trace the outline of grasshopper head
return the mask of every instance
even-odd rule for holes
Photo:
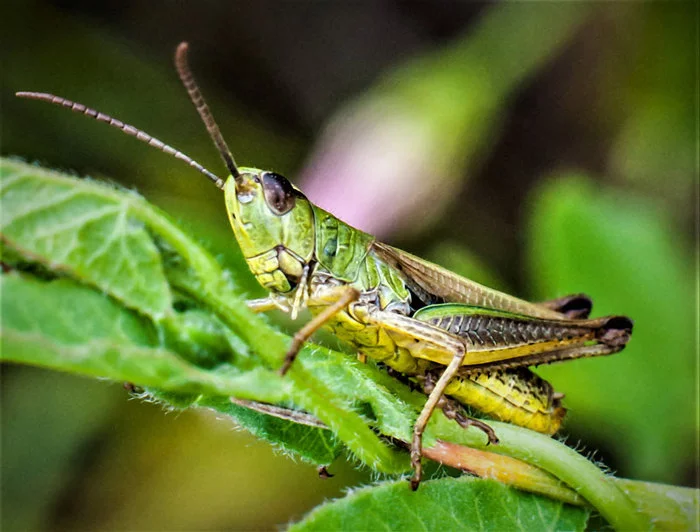
[[[301,280],[313,255],[315,241],[313,211],[310,203],[300,191],[292,186],[286,178],[274,173],[251,168],[238,167],[195,81],[187,61],[188,44],[183,42],[177,48],[175,58],[176,68],[181,79],[230,173],[225,182],[215,176],[209,176],[216,185],[224,190],[226,207],[234,233],[249,267],[261,285],[271,291],[284,293],[292,291]]]
[[[273,172],[240,167],[237,176],[230,176],[224,186],[226,208],[235,236],[251,270],[265,288],[279,292],[287,292],[293,289],[300,280],[305,266],[312,258],[315,244],[314,217],[311,205],[307,198],[284,177]]]

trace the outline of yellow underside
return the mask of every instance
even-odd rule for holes
[[[503,371],[503,373],[479,373],[465,377],[458,377],[452,380],[448,386],[445,393],[449,396],[486,414],[492,418],[534,430],[546,434],[554,434],[560,427],[566,411],[562,406],[555,407],[548,405],[549,399],[545,397],[539,397],[534,391],[527,387],[527,382]]]

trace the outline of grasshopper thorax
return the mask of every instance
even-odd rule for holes
[[[269,290],[283,293],[291,291],[297,286],[313,256],[315,243],[314,216],[312,207],[307,198],[284,177],[273,172],[241,167],[237,176],[230,176],[225,183],[224,190],[227,213],[236,238],[250,269],[262,286]]]

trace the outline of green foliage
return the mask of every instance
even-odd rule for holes
[[[444,479],[426,482],[407,505],[404,482],[391,482],[354,491],[345,498],[322,505],[300,522],[290,528],[290,532],[337,530],[472,530],[476,531],[525,530],[584,530],[589,511],[532,495],[527,495],[497,482],[465,477],[457,479]]]
[[[215,344],[214,362],[225,344],[228,357],[247,362],[249,355],[233,331],[224,330],[210,312],[205,319],[191,319],[193,311],[176,312],[172,305],[174,289],[164,271],[177,272],[172,256],[157,247],[158,238],[154,238],[138,215],[146,204],[139,196],[86,181],[71,180],[19,163],[2,164],[2,211],[3,261],[25,270],[27,260],[41,265],[61,278],[37,279],[26,273],[12,272],[2,276],[3,358],[154,387],[156,398],[164,391],[198,394],[195,401],[233,416],[239,410],[229,403],[215,405],[211,397],[247,394],[238,387],[251,387],[258,398],[266,395],[271,403],[287,400],[287,382],[251,371],[242,378],[235,365],[219,365],[208,371],[187,361],[193,358],[189,343],[184,349],[182,338],[196,339],[201,350]],[[328,431],[276,420],[272,423],[248,412],[238,421],[253,432],[313,462],[329,463],[340,449]],[[165,223],[150,207],[151,227]],[[180,284],[199,285],[180,270]],[[290,430],[296,438],[281,438]],[[180,243],[177,232],[170,242]],[[180,341],[172,338],[176,329]],[[166,267],[162,258],[170,259]]]
[[[538,297],[582,291],[593,297],[595,315],[618,313],[630,316],[635,322],[632,340],[624,352],[613,357],[543,368],[543,372],[567,393],[567,406],[576,412],[575,421],[584,433],[615,442],[621,461],[637,476],[662,481],[679,478],[694,447],[695,429],[689,421],[689,410],[697,401],[693,371],[695,334],[693,297],[689,289],[693,284],[693,273],[688,269],[687,244],[679,237],[668,212],[647,200],[597,188],[581,175],[550,181],[541,190],[535,203],[530,232],[531,281]]]
[[[51,267],[112,295],[127,306],[155,318],[163,316],[172,305],[171,294],[164,275],[159,253],[142,222],[130,215],[131,203],[115,195],[108,188],[103,195],[98,187],[88,190],[74,187],[70,182],[53,181],[42,183],[16,175],[3,175],[4,191],[3,220],[3,235],[15,250],[28,257],[51,257]],[[131,280],[126,284],[123,277],[127,277]]]
[[[344,448],[376,472],[398,474],[408,471],[408,453],[386,440],[410,442],[412,424],[425,399],[372,365],[318,346],[307,346],[284,379],[276,373],[289,339],[248,310],[238,289],[209,253],[138,195],[82,179],[71,178],[19,162],[3,161],[0,167],[1,184],[3,261],[8,271],[2,275],[2,360],[130,382],[145,388],[150,395],[175,408],[194,407],[212,408],[234,419],[256,435],[314,464],[328,464]],[[572,450],[550,438],[508,424],[492,423],[502,443],[493,451],[536,465],[573,488],[618,529],[647,527],[650,518],[629,499],[615,481]],[[563,509],[563,505],[496,485],[446,479],[414,495],[403,482],[387,489],[393,501],[402,505],[429,504],[430,497],[468,497],[473,489],[499,492],[499,502],[524,513],[528,505]],[[481,431],[465,431],[439,414],[432,418],[425,440],[428,447],[438,439],[482,449],[488,444]],[[297,424],[232,404],[229,397],[303,410],[321,420],[328,429]],[[585,511],[567,508],[567,518],[541,518],[553,526],[570,528],[585,520]],[[668,496],[636,485],[634,499],[645,499],[644,509]],[[508,518],[502,510],[480,516],[496,528]],[[684,523],[683,508],[673,509],[669,522]]]

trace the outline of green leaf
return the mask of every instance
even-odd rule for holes
[[[131,214],[132,203],[144,201],[139,197],[126,191],[117,196],[109,187],[79,186],[71,182],[58,180],[52,175],[34,167],[10,163],[3,166],[0,184],[0,199],[3,205],[0,226],[4,241],[23,255],[49,265],[53,271],[66,273],[113,295],[130,307],[158,318],[170,311],[171,295],[163,271],[159,253],[142,223]]]
[[[695,339],[693,274],[686,265],[690,262],[685,250],[689,249],[662,206],[634,197],[625,191],[601,188],[582,176],[564,176],[546,184],[536,195],[530,227],[530,255],[532,283],[536,288],[536,297],[544,299],[571,293],[586,292],[594,299],[594,315],[625,314],[634,320],[634,332],[627,349],[613,356],[544,367],[538,370],[560,390],[566,393],[565,405],[570,409],[569,426],[596,439],[614,442],[621,468],[627,475],[663,481],[678,481],[689,466],[688,457],[692,456],[697,427],[688,408],[697,402],[695,386]]]
[[[448,478],[424,483],[417,492],[412,492],[405,482],[390,482],[354,491],[345,497],[318,507],[299,523],[290,527],[290,532],[302,532],[320,530],[471,530],[479,531],[497,530],[584,530],[589,512],[583,509],[524,493],[497,482],[464,477],[456,479]]]
[[[319,465],[327,465],[334,461],[338,456],[342,448],[341,444],[331,431],[325,429],[310,427],[267,415],[242,407],[233,404],[226,398],[213,398],[209,396],[201,396],[197,401],[197,406],[212,408],[219,412],[230,415],[257,437],[273,442],[282,450],[290,454],[299,453],[299,449],[303,449],[305,459]]]
[[[160,389],[220,395],[233,395],[249,384],[227,375],[222,370],[208,372],[184,361],[178,355],[159,346],[152,324],[102,294],[68,279],[45,281],[37,280],[15,273],[0,276],[0,287],[2,291],[2,321],[3,359],[27,363],[136,383],[145,386],[154,386]],[[268,392],[274,398],[284,398],[284,385],[278,389],[269,385]],[[250,386],[260,384],[251,380]]]
[[[183,361],[176,353],[157,347],[151,324],[130,311],[122,308],[107,297],[67,279],[39,281],[15,273],[0,276],[0,289],[2,293],[2,331],[3,359],[118,380],[156,387],[152,395],[178,408],[192,405],[214,409],[229,416],[258,436],[280,446],[283,450],[297,453],[307,460],[319,464],[329,464],[339,453],[338,443],[329,431],[305,426],[272,417],[233,405],[228,399],[231,394],[240,397],[251,396],[271,402],[285,401],[289,387],[282,379],[265,371],[256,371],[239,374],[224,366],[212,371],[207,371]],[[183,401],[182,393],[191,393],[189,401]],[[178,395],[166,394],[163,390],[173,390]]]
[[[3,331],[11,331],[26,338],[49,338],[58,345],[77,346],[91,342],[115,345],[130,345],[153,347],[157,344],[156,332],[149,322],[122,308],[105,296],[67,279],[43,281],[15,273],[9,273],[0,277],[0,286],[2,290],[2,315]]]

